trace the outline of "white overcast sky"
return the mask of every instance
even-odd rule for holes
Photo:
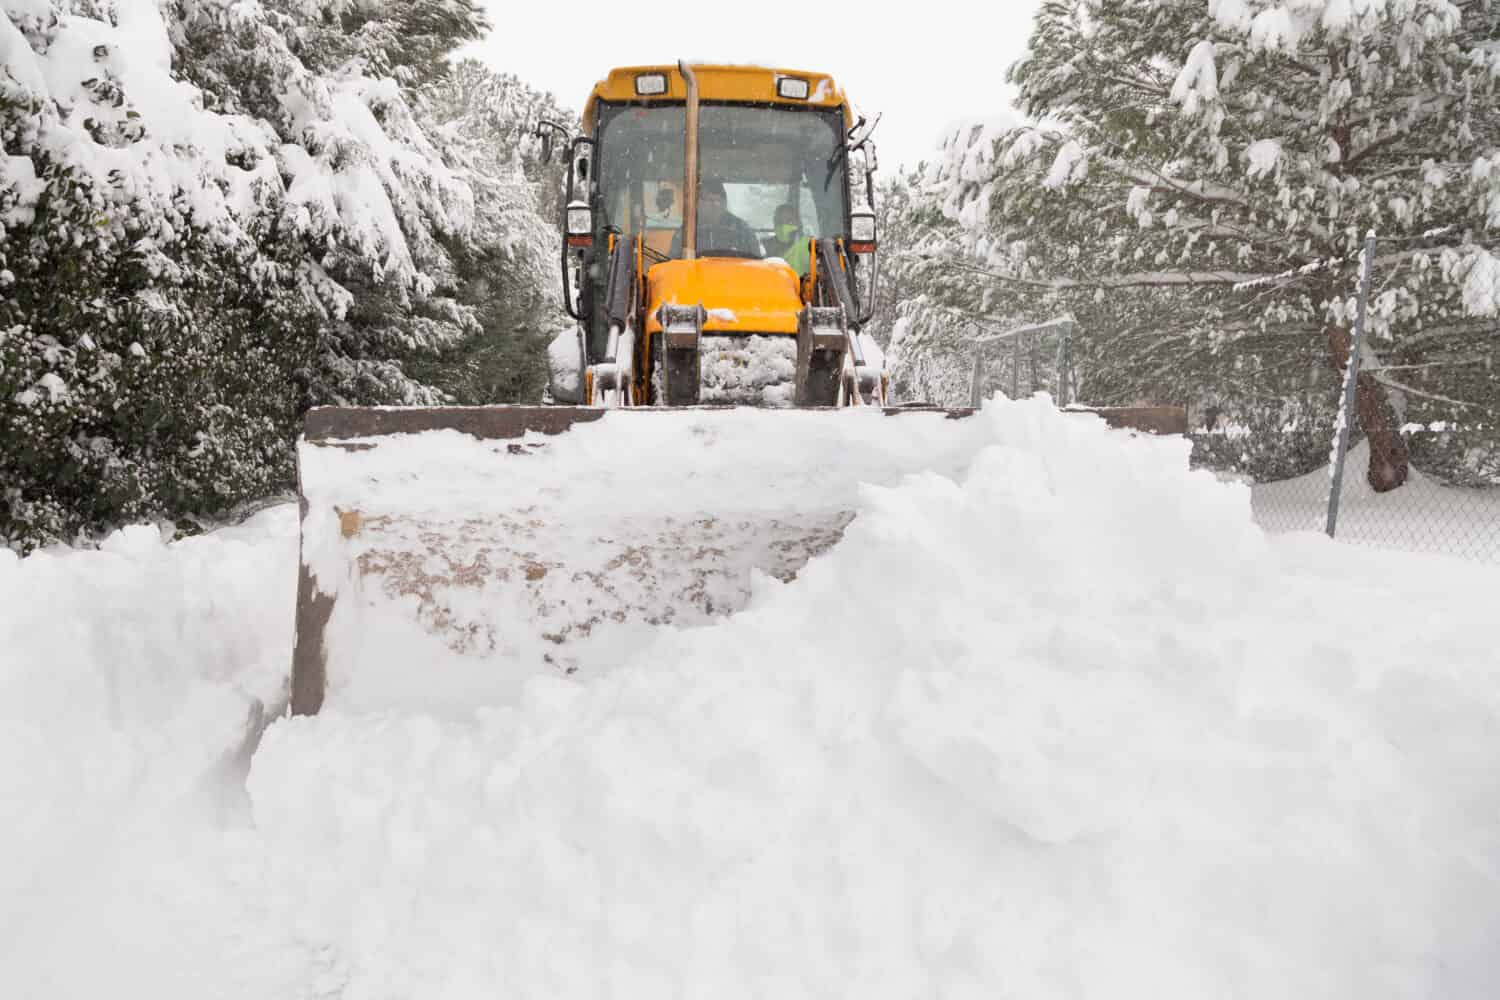
[[[990,120],[1008,111],[1012,92],[1005,82],[1005,70],[1025,49],[1037,0],[925,0],[897,5],[828,3],[769,4],[761,0],[648,6],[580,0],[546,3],[485,0],[496,26],[487,38],[463,51],[554,95],[563,105],[579,111],[592,85],[612,67],[676,62],[680,58],[695,62],[755,63],[830,73],[864,115],[884,112],[876,136],[883,172],[927,158],[948,129],[962,122]]]

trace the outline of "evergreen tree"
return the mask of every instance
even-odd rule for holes
[[[551,95],[538,92],[513,76],[495,73],[474,60],[463,60],[424,93],[447,155],[469,172],[476,199],[475,238],[454,255],[464,302],[473,308],[482,332],[436,360],[428,376],[461,403],[538,402],[546,385],[546,345],[563,319],[558,278],[561,242],[557,223],[563,168],[558,159],[543,162],[533,130],[539,118],[570,124],[577,116],[559,107]]]
[[[1015,245],[995,237],[987,213],[993,184],[995,146],[1013,123],[1006,119],[957,129],[944,142],[935,156],[905,177],[886,184],[881,204],[883,244],[887,250],[883,284],[889,304],[875,318],[877,337],[886,336],[893,388],[896,398],[965,406],[969,401],[977,339],[1065,313],[1068,307],[1038,283],[1015,280],[1023,256]],[[1001,377],[1011,361],[1001,350],[989,349],[983,376],[988,387],[1007,384]],[[1036,372],[1038,385],[1055,385],[1055,350]]]
[[[1500,220],[1495,41],[1500,35],[1500,10],[1489,4],[1454,4],[1433,0],[1363,5],[1329,1],[1287,5],[1255,0],[1048,0],[1039,10],[1029,56],[1011,70],[1025,112],[1040,125],[1014,131],[995,144],[994,166],[981,185],[949,185],[962,205],[983,204],[989,239],[1021,256],[996,282],[1007,289],[1029,280],[1071,297],[1084,332],[1108,331],[1092,378],[1119,401],[1167,388],[1186,401],[1272,422],[1314,410],[1329,420],[1336,379],[1347,358],[1360,246],[1371,229],[1384,240],[1365,374],[1358,383],[1359,421],[1373,444],[1367,478],[1376,489],[1394,489],[1406,478],[1407,458],[1395,421],[1445,405],[1413,380],[1400,383],[1378,367],[1445,364],[1456,349],[1494,361],[1494,298],[1475,294],[1475,285],[1496,268],[1490,252]],[[1465,379],[1469,401],[1492,405],[1499,397],[1491,367],[1481,364],[1446,372]]]
[[[1227,338],[1259,369],[1285,363],[1300,371],[1320,347],[1337,372],[1347,357],[1358,249],[1367,230],[1397,242],[1443,226],[1480,234],[1493,223],[1496,188],[1480,168],[1497,141],[1492,48],[1500,17],[1490,6],[1419,2],[1397,5],[1310,4],[1294,9],[1268,3],[1157,1],[1109,4],[1046,3],[1039,15],[1031,56],[1013,70],[1027,113],[1062,126],[1015,135],[1004,152],[1013,173],[1001,211],[1024,232],[1064,232],[1064,240],[1034,247],[1054,274],[1107,277],[1111,287],[1196,289],[1202,317],[1168,332],[1216,348]],[[1423,267],[1426,248],[1399,243],[1384,273],[1403,263],[1399,279],[1376,304],[1377,336],[1370,341],[1385,352],[1462,312],[1462,275],[1485,264],[1486,251],[1475,241],[1458,251],[1464,262],[1452,268]],[[1407,458],[1383,384],[1367,373],[1359,385],[1359,418],[1372,443],[1369,482],[1377,489],[1391,489],[1405,480]]]
[[[306,259],[300,280],[323,311],[323,364],[315,394],[322,400],[355,403],[433,403],[442,395],[408,374],[410,365],[427,363],[482,331],[473,309],[458,300],[459,282],[451,250],[472,240],[475,196],[467,176],[444,158],[415,85],[443,74],[436,68],[412,60],[475,37],[485,24],[467,0],[388,3],[371,0],[272,0],[254,7],[223,0],[200,0],[182,7],[174,28],[182,72],[205,90],[215,108],[250,113],[274,133],[276,162],[286,189],[276,235],[301,243]]]
[[[179,0],[0,0],[0,472],[0,540],[21,548],[96,534],[129,519],[220,515],[241,501],[291,488],[293,438],[301,412],[311,403],[443,401],[443,359],[493,340],[497,325],[479,276],[505,261],[505,302],[538,299],[526,315],[546,316],[546,284],[525,253],[540,224],[526,197],[513,196],[469,142],[438,127],[423,96],[445,82],[444,54],[484,25],[469,0],[376,3],[371,0]]]

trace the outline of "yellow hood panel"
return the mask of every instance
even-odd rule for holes
[[[647,334],[659,332],[661,328],[657,313],[663,303],[688,306],[701,303],[709,313],[704,327],[706,332],[760,334],[797,332],[797,315],[802,307],[798,277],[790,267],[778,261],[726,258],[703,258],[694,260],[676,260],[655,264],[647,273]]]

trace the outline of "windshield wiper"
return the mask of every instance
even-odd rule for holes
[[[847,143],[841,142],[839,146],[827,161],[828,169],[824,184],[824,192],[828,190],[835,174],[847,159],[848,149]]]

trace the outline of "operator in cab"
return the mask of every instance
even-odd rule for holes
[[[784,203],[776,209],[774,217],[775,230],[772,242],[767,248],[768,255],[782,258],[801,277],[808,273],[810,261],[809,238],[803,230],[798,210],[794,204]]]
[[[728,211],[726,191],[722,180],[714,177],[702,179],[699,189],[696,251],[699,256],[711,255],[716,251],[728,251],[733,255],[761,258],[763,253],[758,240],[749,225]],[[682,251],[682,235],[680,229],[672,242],[669,254],[672,258],[680,258]]]

